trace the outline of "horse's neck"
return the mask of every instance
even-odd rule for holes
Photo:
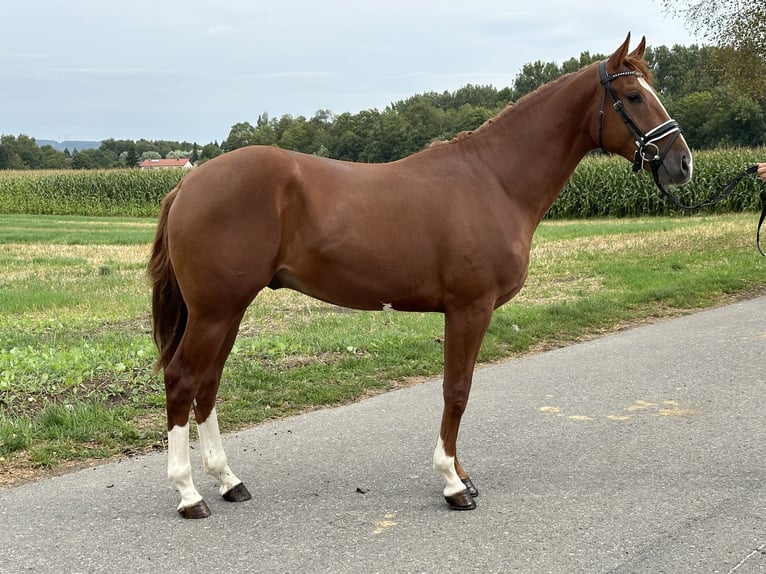
[[[558,196],[579,162],[594,145],[591,127],[597,114],[594,85],[596,81],[595,73],[589,68],[564,78],[522,100],[515,107],[500,114],[486,130],[486,136],[477,132],[476,145],[481,146],[481,155],[506,190],[507,194],[520,204],[527,205],[538,222]]]

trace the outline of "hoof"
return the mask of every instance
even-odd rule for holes
[[[178,513],[185,519],[200,519],[209,517],[211,513],[207,505],[204,500],[200,500],[200,501],[191,506],[179,508]]]
[[[479,492],[469,477],[465,477],[462,481],[466,487],[471,496],[471,497],[475,498],[479,496]]]
[[[251,499],[251,495],[248,490],[243,483],[240,483],[222,495],[223,499],[229,502],[241,502],[246,501]]]
[[[450,496],[444,496],[451,510],[472,510],[476,508],[476,504],[468,489]]]

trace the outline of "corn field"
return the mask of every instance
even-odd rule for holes
[[[185,172],[181,170],[106,170],[99,171],[0,171],[0,213],[111,216],[157,216],[161,199],[178,183]],[[620,157],[593,155],[583,160],[548,213],[549,218],[627,217],[646,215],[666,215],[679,212],[658,192],[649,173],[632,174],[630,163]],[[753,149],[736,149],[695,152],[693,182],[673,191],[687,204],[697,203],[742,170],[759,161],[766,161],[766,148]],[[715,212],[734,212],[759,210],[761,205],[760,193],[766,189],[766,185],[753,176],[743,180],[727,200],[710,209]]]
[[[63,170],[19,171],[0,171],[0,212],[11,214],[45,214],[68,215],[109,216],[157,216],[161,199],[178,184],[186,170],[127,170],[80,171]]]
[[[631,163],[620,157],[593,155],[583,160],[548,213],[548,218],[625,217],[667,215],[679,212],[657,189],[649,172],[634,174],[631,169]],[[694,168],[692,181],[688,184],[671,190],[686,205],[693,205],[706,198],[736,175],[758,162],[766,162],[766,148],[700,151],[694,153]],[[728,198],[714,207],[705,209],[716,213],[750,211],[759,210],[761,205],[760,193],[766,189],[766,185],[754,175],[743,179]]]

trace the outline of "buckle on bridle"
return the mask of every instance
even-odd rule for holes
[[[641,156],[643,160],[649,162],[656,161],[660,159],[660,151],[658,146],[654,143],[651,142],[639,149]],[[654,148],[655,152],[651,157],[647,157],[647,151],[650,147]]]
[[[637,141],[638,148],[634,155],[634,160],[632,170],[634,173],[641,170],[645,161],[653,166],[656,162],[660,162],[662,158],[659,148],[655,143],[651,142],[641,145]],[[647,151],[650,147],[654,149],[654,153],[650,155],[647,154]]]

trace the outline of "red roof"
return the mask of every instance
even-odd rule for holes
[[[139,163],[139,168],[182,168],[191,165],[189,160],[185,158],[181,158],[177,159],[148,159]]]

